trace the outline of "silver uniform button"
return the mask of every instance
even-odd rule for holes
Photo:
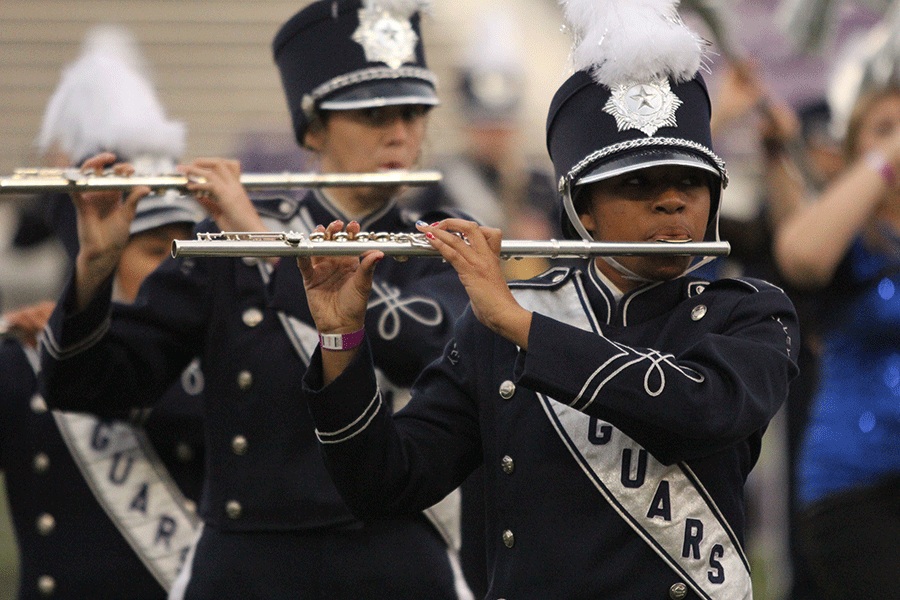
[[[684,599],[687,595],[687,587],[685,583],[680,582],[672,585],[669,590],[669,595],[672,600],[680,600]]]
[[[36,454],[33,460],[33,469],[35,473],[42,474],[48,471],[50,464],[50,457],[45,453],[41,452]]]
[[[248,447],[248,441],[244,436],[240,435],[236,435],[232,440],[231,444],[234,454],[238,455],[242,455],[246,454]]]
[[[197,509],[196,503],[189,499],[185,499],[185,500],[183,505],[186,511],[192,513],[196,513]]]
[[[237,380],[238,385],[241,390],[245,391],[249,389],[252,385],[253,381],[253,377],[250,371],[245,370],[238,373]]]
[[[293,206],[290,202],[286,201],[282,201],[279,205],[279,211],[285,215],[291,212],[293,208]]]
[[[36,528],[39,534],[43,536],[46,536],[51,534],[55,528],[55,518],[48,513],[42,513],[37,519],[36,524]]]
[[[43,575],[38,578],[37,587],[40,593],[44,596],[51,596],[55,592],[56,584],[55,579],[48,575]]]
[[[505,474],[510,475],[514,472],[514,460],[509,456],[507,455],[502,457],[501,461],[501,465],[502,469]]]
[[[227,516],[232,519],[237,519],[241,517],[242,511],[242,506],[238,501],[234,500],[229,500],[226,504],[226,508],[225,506]]]
[[[505,399],[510,399],[514,395],[516,388],[515,384],[511,380],[507,380],[502,382],[499,389],[500,396]]]
[[[515,541],[514,534],[509,530],[504,530],[502,534],[502,538],[504,545],[508,548],[513,548]]]
[[[263,314],[261,310],[255,307],[251,307],[244,311],[242,315],[242,319],[245,325],[249,327],[254,327],[258,325],[263,319]]]
[[[697,321],[703,318],[707,312],[707,307],[701,304],[694,307],[691,312],[691,318],[693,321]]]
[[[30,407],[33,412],[37,414],[42,414],[47,412],[48,408],[45,401],[41,395],[37,394],[31,398]]]

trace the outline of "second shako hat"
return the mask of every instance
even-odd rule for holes
[[[436,76],[427,68],[420,30],[420,11],[423,0],[319,0],[306,7],[285,23],[275,36],[273,43],[274,59],[279,69],[297,140],[302,146],[307,129],[320,110],[344,110],[406,104],[437,105]]]

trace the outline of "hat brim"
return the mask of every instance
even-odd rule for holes
[[[171,190],[169,193],[161,195],[151,194],[141,199],[138,204],[135,216],[129,228],[129,234],[134,235],[165,226],[184,223],[193,226],[204,218],[204,212],[201,206],[192,197],[180,195]]]
[[[435,106],[440,103],[432,83],[423,81],[407,80],[384,80],[382,81],[370,81],[363,84],[343,89],[324,99],[319,104],[319,108],[323,110],[348,110],[403,105],[420,105]]]
[[[721,179],[722,173],[714,166],[696,154],[678,149],[661,147],[659,148],[646,148],[607,160],[595,168],[588,171],[574,182],[574,185],[582,185],[615,177],[648,168],[660,166],[681,166],[697,168],[708,172]]]

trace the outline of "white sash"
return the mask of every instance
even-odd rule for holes
[[[192,502],[185,497],[171,477],[142,429],[120,421],[103,421],[92,415],[58,411],[51,411],[60,433],[82,475],[98,502],[143,563],[164,589],[168,590],[176,578],[186,556],[196,540],[200,522]],[[40,365],[36,350],[22,346],[36,374]],[[43,398],[37,395],[32,401],[43,404]]]
[[[58,428],[83,476],[99,503],[150,572],[165,590],[169,589],[179,573],[186,555],[195,542],[200,521],[191,502],[183,496],[141,429],[119,421],[106,422],[87,414],[53,411]]]
[[[591,417],[551,398],[538,394],[547,416],[581,469],[609,504],[628,524],[702,599],[753,600],[748,561],[730,526],[700,482],[685,463],[665,466],[636,442],[610,424]],[[528,289],[514,289],[513,293],[522,306],[588,331],[598,331],[580,279],[572,279],[556,292]]]

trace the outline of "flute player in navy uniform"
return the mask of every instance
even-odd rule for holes
[[[49,302],[8,312],[3,318],[8,325],[0,349],[0,468],[4,473],[19,557],[18,600],[45,598],[102,598],[112,600],[163,600],[195,539],[199,523],[195,509],[202,487],[204,457],[201,406],[203,379],[198,363],[192,361],[159,397],[152,412],[123,392],[120,405],[98,415],[49,410],[38,390],[39,357],[34,340],[43,328],[55,303]],[[128,30],[103,24],[90,29],[77,60],[67,64],[45,109],[36,145],[43,155],[59,154],[62,166],[76,165],[78,159],[112,147],[128,156],[147,175],[172,170],[185,145],[185,125],[169,119],[159,100],[136,43]],[[174,238],[187,238],[204,213],[193,198],[172,192],[143,198],[129,226],[114,278],[112,299],[123,304],[134,302],[141,282],[166,256]],[[69,220],[61,210],[53,228],[74,261],[77,250],[74,209]]]
[[[408,406],[394,415],[386,407],[372,367],[364,298],[383,253],[369,250],[361,260],[326,257],[299,258],[309,303],[323,342],[305,376],[306,394],[329,470],[344,498],[361,518],[379,518],[417,511],[459,484],[477,466],[484,464],[490,599],[751,599],[749,565],[743,551],[745,479],[756,461],[765,427],[783,402],[796,369],[797,321],[793,306],[781,290],[760,280],[726,279],[711,282],[689,275],[691,258],[677,255],[588,258],[580,269],[559,268],[524,283],[506,284],[499,263],[501,232],[458,219],[418,227],[458,273],[471,302],[442,358],[420,375]],[[565,4],[571,30],[579,37],[574,59],[578,70],[558,89],[549,111],[547,137],[571,236],[608,241],[655,242],[714,239],[727,171],[711,147],[709,97],[698,71],[705,43],[683,25],[672,6],[571,0]],[[330,237],[345,227],[334,222],[324,232]]]
[[[364,522],[351,514],[327,474],[305,403],[299,401],[302,374],[318,340],[306,303],[296,260],[246,260],[230,257],[168,260],[147,279],[141,294],[146,301],[129,308],[109,307],[109,272],[119,240],[142,189],[126,194],[87,194],[75,199],[80,218],[81,250],[74,275],[49,324],[43,351],[43,385],[48,404],[68,409],[115,406],[126,393],[148,398],[171,381],[191,356],[200,355],[205,373],[206,479],[199,512],[204,524],[198,544],[172,591],[171,598],[265,600],[386,598],[417,600],[466,598],[468,590],[460,577],[451,534],[444,535],[446,522],[430,511]],[[299,143],[315,151],[324,172],[360,173],[416,167],[430,110],[438,102],[432,73],[426,65],[419,27],[418,2],[326,0],[311,3],[284,24],[272,43]],[[299,200],[289,196],[260,198],[253,205],[239,182],[239,164],[223,159],[194,159],[183,170],[203,180],[191,185],[215,219],[200,225],[202,231],[311,231],[317,224],[353,218],[372,232],[415,232],[415,220],[396,206],[400,186],[331,188],[311,191]],[[465,293],[451,268],[439,261],[387,265],[372,287],[368,324],[375,345],[380,379],[398,396],[446,345],[454,321],[465,305]],[[103,168],[116,158],[101,154],[85,164]]]

